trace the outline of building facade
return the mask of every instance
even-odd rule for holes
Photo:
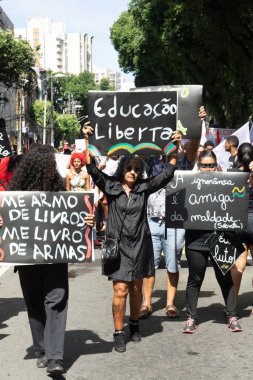
[[[105,78],[108,79],[110,86],[116,90],[120,90],[121,88],[121,73],[120,73],[116,71],[115,70],[102,68],[94,67],[94,71],[93,69],[95,83],[98,84],[102,81],[101,80]]]
[[[77,75],[87,70],[87,71],[92,72],[92,43],[93,37],[89,37],[87,34],[75,33],[66,33],[64,24],[60,22],[55,22],[47,17],[33,17],[28,19],[26,29],[15,29],[15,37],[27,40],[36,53],[36,66],[37,66],[45,70],[49,70],[56,72],[68,73]]]
[[[15,135],[16,131],[16,107],[15,103],[16,99],[16,91],[14,87],[8,88],[1,83],[0,84],[0,118],[5,119],[6,124],[6,128],[9,135]],[[5,31],[12,31],[13,33],[14,28],[13,24],[7,15],[0,6],[0,30]]]

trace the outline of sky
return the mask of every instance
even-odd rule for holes
[[[93,43],[93,64],[101,68],[110,68],[122,72],[119,67],[118,63],[117,54],[113,47],[109,37],[110,33],[110,28],[122,12],[128,9],[129,0],[1,0],[0,5],[13,23],[15,28],[26,28],[26,22],[28,17],[50,17],[53,21],[62,22],[66,25],[66,33],[74,32],[87,33],[91,36],[94,36]],[[126,80],[133,81],[132,75],[126,75],[122,73]]]

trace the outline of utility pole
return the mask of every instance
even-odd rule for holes
[[[43,122],[43,139],[42,139],[44,146],[46,143],[46,127],[47,111],[47,93],[45,90],[44,95],[44,112],[43,117],[44,115]]]
[[[18,92],[18,139],[17,150],[17,154],[22,154],[22,97],[20,92]]]
[[[53,79],[51,75],[50,80],[50,85],[51,99],[50,116],[50,123],[51,137],[50,142],[51,140],[51,146],[55,147],[54,146],[54,117],[53,112],[54,114],[53,96]]]

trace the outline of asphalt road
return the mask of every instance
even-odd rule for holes
[[[239,301],[239,317],[243,329],[243,333],[231,333],[228,329],[222,312],[223,302],[220,291],[215,279],[212,267],[208,267],[199,300],[199,327],[194,335],[185,335],[181,333],[185,319],[185,291],[187,276],[187,268],[184,258],[176,301],[176,305],[180,310],[180,319],[170,321],[165,315],[165,304],[166,300],[165,281],[166,272],[163,268],[157,271],[153,302],[153,315],[147,320],[141,321],[142,339],[140,343],[129,342],[125,353],[121,354],[114,352],[112,343],[113,325],[111,314],[112,284],[102,277],[99,259],[94,263],[83,265],[69,265],[70,279],[70,295],[65,347],[65,365],[68,373],[58,379],[78,380],[103,379],[109,380],[128,379],[140,380],[153,379],[195,379],[252,379],[253,325],[253,317],[251,317],[251,308],[253,304],[252,281],[253,271],[251,265],[247,266],[243,279]],[[49,378],[44,369],[37,369],[31,346],[31,338],[25,305],[22,296],[17,276],[10,267],[0,278],[0,380],[40,380]],[[95,256],[99,258],[99,250]]]

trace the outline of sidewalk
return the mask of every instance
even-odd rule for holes
[[[239,307],[241,324],[243,328],[243,333],[229,333],[222,311],[223,305],[221,294],[215,279],[212,267],[208,267],[199,300],[199,327],[194,335],[185,335],[181,333],[185,318],[185,291],[187,276],[186,263],[184,257],[176,303],[176,306],[181,310],[180,319],[169,321],[164,312],[166,298],[165,285],[166,272],[163,268],[157,271],[153,308],[154,312],[150,319],[141,321],[142,339],[140,343],[128,342],[127,351],[123,354],[112,351],[113,345],[112,341],[113,327],[111,312],[112,286],[106,277],[102,276],[99,259],[95,263],[83,265],[70,265],[70,296],[65,348],[65,365],[68,370],[66,375],[57,379],[80,380],[157,379],[187,380],[194,379],[252,379],[253,319],[250,314],[253,303],[252,282],[253,271],[251,266],[247,266],[242,283]],[[36,380],[49,379],[44,369],[37,369],[35,360],[32,354],[31,339],[26,310],[22,297],[17,275],[10,268],[0,279],[0,380]],[[96,258],[100,252],[96,249]]]

